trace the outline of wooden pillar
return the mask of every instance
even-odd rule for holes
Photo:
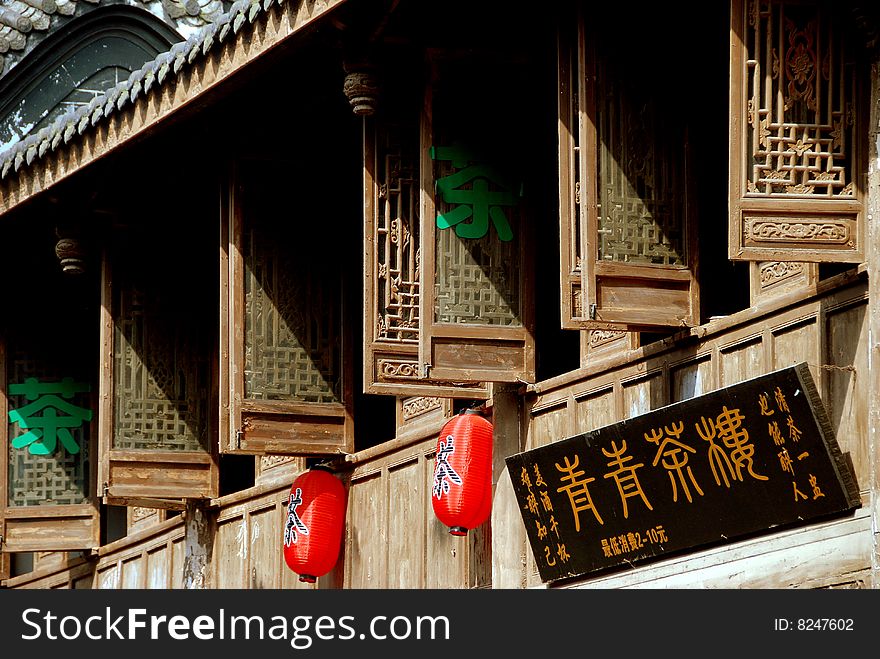
[[[524,447],[525,432],[523,428],[522,399],[518,392],[520,385],[495,385],[493,393],[494,458],[493,471],[493,486],[494,498],[491,518],[492,534],[492,588],[497,589],[524,588],[526,583],[526,565],[527,539],[522,517],[507,469],[505,458],[522,451]]]
[[[184,539],[185,551],[183,569],[183,578],[182,589],[203,589],[211,587],[210,570],[212,559],[214,538],[216,531],[216,520],[212,511],[208,510],[204,501],[187,499],[184,513],[185,517],[185,532]]]
[[[869,146],[869,163],[867,179],[867,207],[865,215],[867,223],[866,259],[868,270],[869,311],[868,326],[868,386],[867,398],[869,402],[868,441],[872,478],[870,484],[871,493],[869,498],[872,508],[872,529],[877,529],[880,524],[880,367],[880,289],[880,194],[880,60],[872,65]],[[878,544],[878,535],[875,531],[870,588],[880,588],[880,548]]]

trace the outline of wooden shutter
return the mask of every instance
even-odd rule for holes
[[[8,301],[18,305],[14,313],[6,313],[0,332],[0,533],[3,552],[39,552],[87,550],[100,545],[100,524],[96,480],[97,436],[96,310],[94,273],[79,275],[78,281],[66,281],[50,250],[40,250],[46,237],[41,233],[17,243],[27,249],[9,249],[4,259],[4,281],[10,282]],[[17,242],[8,231],[4,236],[11,248]],[[15,281],[22,283],[18,290],[12,289]]]
[[[105,503],[163,508],[181,508],[183,499],[206,499],[218,496],[218,469],[216,445],[216,420],[211,411],[216,402],[216,320],[216,280],[211,279],[208,258],[217,256],[198,228],[175,220],[173,211],[166,216],[153,218],[151,222],[113,227],[113,241],[103,260],[102,282],[100,443],[101,447],[101,483]]]
[[[855,53],[855,38],[848,32],[846,22],[854,20],[842,4],[816,0],[733,0],[731,4],[730,197],[729,258],[745,260],[858,263],[864,260],[864,213],[867,109],[861,84],[871,78]]]
[[[599,20],[588,29],[581,18],[560,25],[559,52],[559,101],[561,285],[562,326],[571,329],[632,329],[691,326],[699,322],[696,233],[685,121],[672,99],[663,96],[665,71],[645,56],[648,40],[661,38],[649,29],[649,17],[635,17],[645,35],[621,40],[601,32]]]
[[[364,275],[364,389],[365,393],[417,396],[461,397],[479,399],[488,397],[488,387],[480,382],[441,381],[423,377],[418,355],[421,327],[419,309],[421,274],[419,204],[420,177],[419,148],[419,100],[407,107],[399,100],[393,86],[383,100],[378,116],[364,118]]]
[[[471,51],[466,59],[450,53],[429,55],[431,76],[426,86],[421,129],[421,227],[422,283],[420,303],[421,328],[419,358],[425,373],[433,378],[467,381],[534,381],[533,231],[534,213],[529,214],[524,175],[531,154],[518,136],[528,118],[523,114],[528,102],[505,104],[517,70],[513,63]]]
[[[311,455],[339,454],[353,452],[352,333],[346,331],[343,304],[343,266],[334,255],[333,245],[338,245],[332,222],[325,221],[326,208],[310,207],[308,198],[321,196],[317,191],[290,190],[293,181],[314,181],[297,163],[275,160],[242,160],[231,167],[227,198],[222,214],[221,239],[225,246],[221,288],[224,301],[221,320],[224,400],[221,448],[224,453]]]

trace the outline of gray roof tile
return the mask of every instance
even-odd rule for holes
[[[265,13],[275,4],[281,5],[286,0],[236,0],[226,13],[221,14],[214,23],[207,25],[185,41],[174,44],[171,48],[132,73],[129,78],[95,98],[87,105],[78,107],[57,118],[51,125],[24,139],[0,154],[0,180],[4,180],[21,169],[23,165],[29,166],[60,146],[62,142],[66,144],[104,122],[112,114],[126,105],[177,79],[182,71],[208,55],[214,48],[219,48],[230,28],[236,33],[245,21],[252,22]],[[191,0],[202,4],[208,0]],[[47,0],[30,0],[36,3]],[[85,0],[93,3],[100,0]],[[67,0],[71,5],[75,0]]]

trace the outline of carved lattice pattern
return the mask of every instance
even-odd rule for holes
[[[12,447],[12,440],[26,431],[13,422],[8,425],[9,434],[8,505],[16,506],[74,505],[84,503],[88,500],[90,445],[90,422],[84,421],[80,427],[70,429],[71,435],[80,448],[79,453],[72,455],[60,446],[50,455],[32,455],[27,448],[16,449]],[[65,371],[58,359],[48,359],[35,360],[22,350],[13,350],[7,368],[7,382],[11,384],[22,383],[29,378],[36,378],[41,382],[58,382],[67,376],[79,381],[89,381],[85,374]],[[76,393],[69,402],[78,406],[91,409],[91,393]],[[30,401],[23,395],[8,395],[8,406],[10,410],[26,406]]]
[[[378,315],[376,337],[381,340],[397,343],[418,344],[419,316],[418,318],[420,266],[418,215],[419,194],[417,161],[418,155],[417,129],[407,130],[397,125],[387,125],[377,129],[378,170],[375,177],[379,188],[375,229],[377,271],[375,291]]]
[[[113,447],[117,449],[188,451],[207,450],[207,409],[210,382],[208,365],[199,343],[199,332],[182,322],[187,316],[184,310],[174,311],[162,304],[153,289],[124,284],[118,294],[115,333],[114,385],[115,403]]]
[[[517,271],[519,242],[515,239],[506,243],[499,240],[496,231],[490,230],[483,238],[473,239],[459,238],[453,229],[439,229],[435,230],[436,246],[435,321],[442,323],[461,323],[504,326],[520,326],[518,292],[520,275]],[[447,176],[455,171],[448,161],[435,162],[436,179]],[[451,207],[438,196],[436,210],[438,215],[448,213]],[[506,212],[516,233],[519,229],[516,220],[516,210],[509,207]],[[470,183],[461,189],[469,189]]]
[[[571,168],[570,183],[574,186],[572,210],[568,218],[569,230],[571,238],[567,247],[569,254],[569,263],[572,273],[580,273],[582,264],[582,255],[581,232],[582,228],[581,217],[581,160],[578,156],[581,149],[581,132],[579,128],[580,104],[579,84],[577,79],[579,70],[577,49],[573,48],[569,54],[568,61],[568,70],[570,74],[568,82],[569,94],[567,116],[569,120],[569,134],[571,138]],[[575,296],[580,301],[582,297],[579,291]],[[582,312],[578,311],[574,316],[580,316]],[[572,38],[576,41],[576,36]]]
[[[834,25],[833,16],[827,3],[790,2],[783,0],[753,0],[749,10],[746,45],[748,66],[747,85],[747,149],[752,164],[747,183],[748,196],[799,195],[828,196],[852,196],[853,132],[856,121],[855,66],[846,40]]]
[[[671,140],[671,133],[658,115],[656,105],[644,92],[641,86],[623,84],[621,77],[608,70],[597,76],[598,178],[598,207],[599,259],[603,261],[668,265],[683,265],[685,261],[682,237],[684,205],[684,166],[682,145]]]
[[[248,216],[250,226],[245,227],[243,249],[245,260],[244,288],[245,296],[245,397],[250,399],[330,403],[341,401],[341,339],[338,330],[340,284],[338,273],[318,262],[320,247],[295,231],[290,222],[268,227],[268,217],[261,223],[261,213],[255,212]],[[300,250],[291,249],[297,243],[306,245]],[[310,259],[309,250],[316,256]]]

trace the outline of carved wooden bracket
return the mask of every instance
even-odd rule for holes
[[[362,62],[347,62],[343,65],[346,73],[343,86],[343,90],[353,108],[354,113],[358,115],[373,115],[378,104],[379,88],[377,77],[372,66]]]
[[[55,253],[60,263],[63,273],[70,275],[81,275],[88,269],[86,263],[88,255],[88,250],[79,230],[73,227],[65,226],[58,226],[55,230],[57,241],[55,247]]]

